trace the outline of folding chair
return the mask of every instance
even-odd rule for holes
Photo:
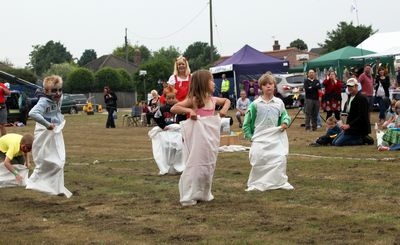
[[[126,122],[126,126],[130,127],[131,126],[140,126],[141,124],[140,122],[142,109],[141,106],[133,106],[130,115],[126,114],[123,117],[123,127],[125,124],[125,120]]]

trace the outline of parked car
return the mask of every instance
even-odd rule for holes
[[[302,106],[304,99],[304,93],[303,84],[306,76],[302,74],[274,74],[277,84],[277,97],[281,98],[285,104],[286,107],[295,107]]]
[[[27,122],[29,109],[31,108],[31,101],[30,101],[25,93],[18,90],[10,90],[10,96],[9,94],[6,98],[7,113],[8,111],[7,119],[8,123],[22,122],[25,126]]]
[[[87,97],[83,94],[70,94],[64,93],[64,99],[67,98],[69,99],[70,98],[74,100],[75,100],[78,112],[79,111],[83,111],[83,107],[87,104]]]
[[[61,106],[61,112],[64,114],[68,113],[69,114],[77,114],[78,112],[78,107],[75,100],[68,96],[64,96],[63,94],[63,98]],[[28,98],[28,109],[27,114],[31,108],[37,103],[38,99],[39,98],[33,97],[35,98]]]

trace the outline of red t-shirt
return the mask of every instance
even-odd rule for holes
[[[4,104],[5,103],[5,99],[4,90],[2,89],[0,89],[0,104]],[[7,89],[7,87],[2,83],[0,83],[0,86],[3,88]]]

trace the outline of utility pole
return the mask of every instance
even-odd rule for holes
[[[214,59],[213,54],[214,47],[213,42],[213,30],[212,13],[212,0],[209,0],[209,4],[210,20],[210,44],[211,48],[210,55],[210,62],[212,63]]]
[[[126,63],[128,63],[128,45],[127,32],[127,28],[125,28],[125,55]]]

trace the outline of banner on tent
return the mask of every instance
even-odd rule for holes
[[[212,67],[210,68],[210,72],[213,74],[223,72],[232,71],[233,69],[233,64],[229,64],[231,65],[226,65],[222,66]]]

